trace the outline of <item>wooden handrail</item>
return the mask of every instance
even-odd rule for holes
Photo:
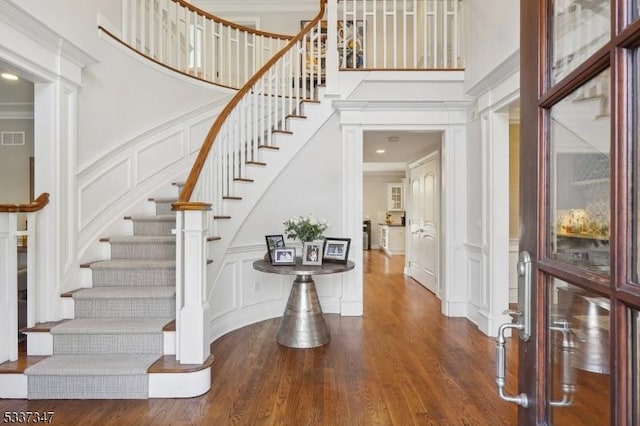
[[[216,86],[228,89],[238,90],[234,87],[211,81],[183,71],[175,67],[166,64],[138,50],[121,39],[103,26],[99,24],[98,29],[124,47],[132,51],[159,66],[192,79]]]
[[[49,193],[42,193],[34,202],[27,204],[0,204],[0,213],[14,213],[18,212],[23,213],[35,212],[40,210],[46,206],[49,202]]]
[[[273,33],[255,29],[231,22],[200,9],[183,0],[171,0],[176,3],[177,3],[186,8],[199,15],[235,29],[254,34],[278,39],[287,40],[294,37],[291,35],[286,35],[277,33]]]
[[[263,77],[276,62],[285,55],[286,52],[291,49],[309,33],[324,16],[325,10],[326,0],[320,0],[320,11],[297,35],[288,42],[288,44],[277,53],[266,63],[243,85],[232,99],[225,107],[219,115],[210,129],[205,139],[184,186],[179,198],[179,202],[173,205],[173,210],[187,210],[187,206],[189,202],[207,158],[212,148],[215,139],[227,118],[241,100],[249,91],[258,80]]]

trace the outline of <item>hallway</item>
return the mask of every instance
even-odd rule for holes
[[[516,425],[516,407],[499,400],[494,383],[494,339],[484,336],[467,319],[441,317],[439,302],[430,292],[402,274],[404,256],[386,257],[377,251],[365,251],[365,317],[342,317],[332,314],[326,316],[332,339],[325,347],[306,350],[289,349],[278,345],[275,340],[280,318],[269,320],[232,332],[211,345],[216,358],[212,370],[212,390],[201,397],[181,400],[42,401],[1,400],[1,411],[54,411],[53,424],[222,425],[300,425],[307,424],[330,425]],[[516,348],[510,345],[509,371],[515,371],[514,358]],[[512,386],[516,381],[511,373],[506,381]]]

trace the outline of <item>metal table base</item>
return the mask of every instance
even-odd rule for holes
[[[330,340],[330,334],[324,318],[317,294],[314,281],[310,275],[297,275],[294,281],[282,319],[277,337],[277,342],[282,345],[295,348],[313,348],[327,344]]]

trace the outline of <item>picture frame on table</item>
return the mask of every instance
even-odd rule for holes
[[[275,248],[272,252],[272,265],[295,265],[295,259],[296,251],[295,247],[284,247],[280,248]]]
[[[327,262],[342,263],[346,264],[348,260],[348,255],[350,246],[351,238],[339,238],[327,237],[324,242],[323,261]]]
[[[322,265],[323,257],[323,249],[324,241],[320,240],[319,241],[303,242],[302,261],[302,265]]]
[[[269,255],[269,261],[273,263],[273,256],[272,254],[274,249],[279,248],[285,248],[285,243],[284,236],[280,234],[276,235],[266,235],[265,238],[267,246],[267,251]]]

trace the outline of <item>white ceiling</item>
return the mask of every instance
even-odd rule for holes
[[[27,118],[33,116],[34,90],[34,84],[30,81],[20,78],[16,81],[4,79],[0,77],[0,119],[5,118]],[[4,66],[0,62],[0,73],[6,72],[16,74],[16,72],[10,68]]]
[[[423,131],[365,131],[363,142],[363,163],[379,162],[408,163],[420,159],[436,149],[440,147],[442,132],[436,131],[427,132]],[[384,149],[386,153],[380,154],[375,152],[379,149]]]

